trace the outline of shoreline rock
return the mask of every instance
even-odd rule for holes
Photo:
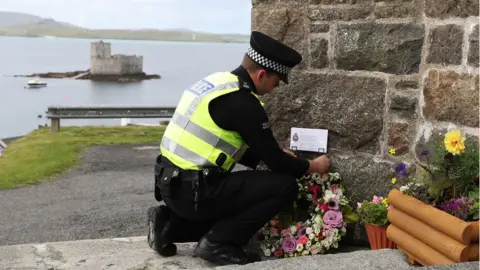
[[[123,83],[130,82],[137,82],[145,80],[155,79],[159,79],[162,77],[157,74],[147,74],[143,72],[136,74],[114,75],[92,75],[89,70],[83,71],[61,72],[36,73],[28,75],[14,75],[14,77],[38,77],[42,78],[65,79],[90,80],[94,81],[113,82],[119,82]]]

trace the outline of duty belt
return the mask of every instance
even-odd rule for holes
[[[219,167],[204,168],[204,169],[198,171],[194,170],[184,170],[175,165],[166,158],[162,157],[157,160],[157,166],[160,162],[165,169],[164,171],[163,169],[164,175],[161,176],[168,179],[170,177],[172,181],[176,181],[191,182],[192,188],[194,195],[195,212],[198,208],[200,185],[200,181],[203,181],[204,186],[207,187],[209,180],[215,181],[217,177],[220,178],[228,173],[226,171]]]

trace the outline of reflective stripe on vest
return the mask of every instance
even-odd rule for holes
[[[239,134],[235,132],[224,130],[217,126],[211,118],[207,108],[210,101],[219,96],[239,90],[239,85],[238,78],[233,74],[226,72],[222,72],[213,74],[198,82],[184,92],[173,116],[163,136],[160,147],[162,154],[178,166],[187,170],[199,170],[206,166],[220,166],[226,170],[230,169],[241,159],[247,148]],[[217,164],[217,160],[222,153],[225,157],[222,164]]]

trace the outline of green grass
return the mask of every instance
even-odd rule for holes
[[[0,159],[0,189],[9,189],[43,182],[51,180],[56,176],[80,164],[82,152],[89,146],[102,145],[136,144],[153,143],[159,143],[166,127],[125,126],[127,127],[63,127],[58,133],[52,133],[49,128],[43,128],[36,130],[24,137],[15,141],[8,145]]]

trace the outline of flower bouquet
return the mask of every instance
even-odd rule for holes
[[[341,176],[337,173],[329,173],[322,176],[315,174],[306,176],[298,180],[299,190],[298,197],[294,205],[294,212],[291,216],[287,213],[281,213],[268,222],[259,232],[262,250],[266,256],[273,256],[281,258],[320,254],[327,252],[331,248],[338,248],[340,240],[345,236],[347,224],[356,222],[358,218],[344,194],[344,189],[339,183]],[[305,219],[299,218],[299,214],[303,210],[306,214]]]

